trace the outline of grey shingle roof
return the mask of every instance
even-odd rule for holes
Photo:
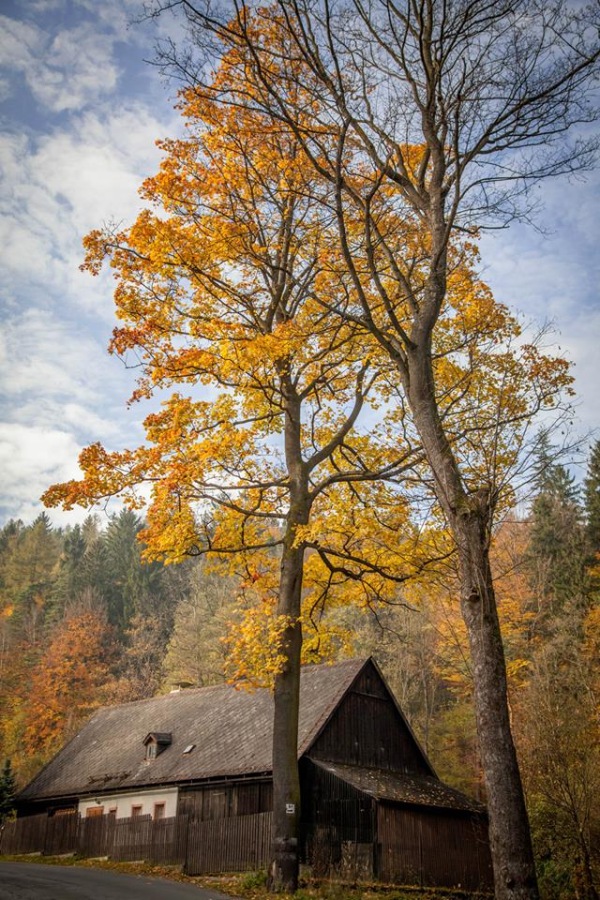
[[[272,694],[264,688],[251,692],[224,685],[198,689],[189,689],[155,698],[99,709],[81,730],[20,793],[19,800],[75,796],[107,790],[179,783],[209,778],[258,774],[272,770]],[[307,750],[365,664],[366,660],[349,660],[333,665],[308,666],[302,669],[299,731],[299,757]],[[151,733],[172,733],[172,743],[154,760],[146,762],[143,741]],[[190,753],[182,752],[192,744],[196,745]]]
[[[422,806],[427,806],[480,813],[484,811],[484,807],[460,792],[448,786],[434,777],[414,776],[378,769],[326,762],[319,760],[312,760],[315,764],[361,791],[377,799]]]

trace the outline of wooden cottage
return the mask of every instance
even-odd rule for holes
[[[492,885],[485,811],[480,805],[439,781],[374,661],[369,659],[306,667],[302,671],[298,754],[302,795],[302,856],[317,872],[335,870],[387,882],[485,889]],[[18,796],[19,817],[40,813],[53,817],[75,809],[83,817],[178,819],[191,829],[194,824],[230,820],[238,842],[247,825],[272,809],[272,694],[264,689],[249,692],[224,685],[176,692],[156,698],[101,709]]]

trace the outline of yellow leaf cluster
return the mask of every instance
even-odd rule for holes
[[[250,102],[258,86],[241,43],[226,52],[210,86],[183,89],[178,104],[187,126],[184,138],[159,142],[164,155],[158,172],[143,183],[141,195],[147,205],[128,229],[94,230],[85,239],[84,269],[96,275],[106,263],[114,273],[117,318],[109,350],[123,357],[134,352],[142,373],[132,400],[167,396],[145,420],[146,443],[135,449],[110,452],[94,443],[79,456],[83,478],[52,486],[42,497],[46,505],[93,506],[118,494],[132,509],[147,506],[146,555],[177,563],[190,554],[210,553],[231,571],[245,570],[258,598],[243,613],[231,646],[233,672],[273,677],[281,663],[281,637],[292,621],[303,623],[309,657],[345,646],[346,635],[321,628],[323,603],[352,602],[364,607],[390,599],[407,578],[421,582],[452,553],[392,359],[371,334],[377,330],[394,350],[399,333],[409,335],[428,288],[431,241],[415,213],[409,214],[396,188],[371,171],[349,137],[340,156],[354,204],[344,211],[345,248],[341,248],[332,179],[319,179],[300,151],[297,137]],[[547,355],[535,344],[523,345],[519,323],[478,278],[474,244],[458,239],[450,247],[450,275],[431,349],[441,418],[468,488],[483,483],[501,486],[504,504],[512,500],[507,476],[516,462],[531,410],[553,402],[557,391],[571,383],[566,364]],[[324,159],[341,138],[333,124],[316,115],[315,98],[295,53],[282,50],[278,61],[303,123],[321,137]],[[279,581],[279,553],[304,553],[303,609],[283,618],[275,612]],[[423,146],[398,146],[407,179],[416,183],[428,166]],[[277,22],[258,8],[247,24],[261,41],[275,40]],[[368,196],[369,225],[363,215]]]

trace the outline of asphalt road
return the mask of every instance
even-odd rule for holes
[[[126,875],[108,870],[25,863],[0,862],[0,900],[232,900],[228,895],[195,886],[147,876]]]

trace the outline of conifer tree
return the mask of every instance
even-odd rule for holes
[[[586,571],[587,547],[582,508],[579,501],[579,493],[574,478],[564,466],[550,461],[551,453],[549,448],[542,451],[543,458],[539,467],[538,492],[532,504],[529,558],[533,590],[545,612],[558,613],[566,603],[584,599],[589,587]]]
[[[42,513],[27,527],[18,527],[9,539],[6,558],[3,565],[1,599],[2,607],[11,607],[10,628],[13,640],[23,638],[32,643],[42,635],[46,609],[50,598],[55,568],[58,561],[61,547],[60,533],[53,529],[46,513]]]
[[[16,783],[10,759],[6,759],[0,777],[0,826],[11,815],[14,810],[14,804],[16,792]]]
[[[584,499],[586,519],[586,531],[591,552],[594,556],[600,553],[600,439],[593,444],[589,457],[587,475],[584,482]]]
[[[106,600],[109,622],[117,628],[120,634],[124,634],[134,617],[144,613],[155,605],[156,598],[161,592],[161,579],[163,568],[159,562],[146,563],[141,559],[142,548],[138,541],[138,535],[144,526],[142,520],[130,510],[122,510],[119,514],[112,517],[103,537],[103,584],[101,588]]]

